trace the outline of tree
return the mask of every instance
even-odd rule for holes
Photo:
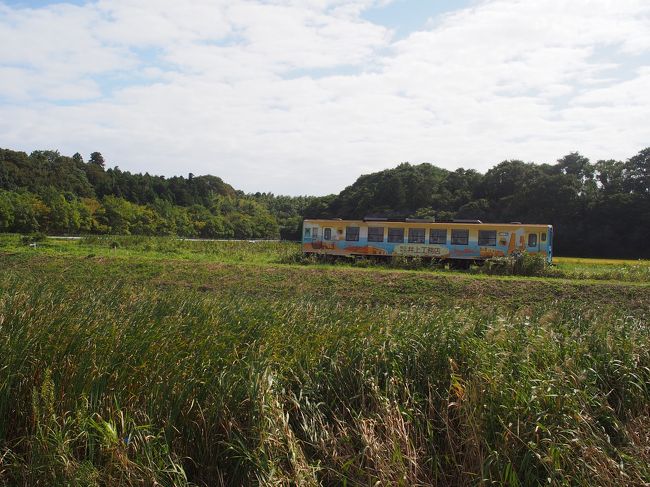
[[[90,156],[89,163],[99,167],[104,168],[105,166],[105,161],[101,153],[99,152],[92,152]]]
[[[106,224],[106,214],[105,209],[99,201],[93,198],[82,198],[76,202],[80,218],[80,231],[83,233],[89,233],[98,234],[108,233],[110,229]]]
[[[596,187],[594,180],[595,167],[590,164],[589,159],[581,155],[577,152],[573,152],[559,159],[554,167],[555,172],[575,178],[580,183],[580,192],[583,193],[595,191]]]
[[[77,233],[80,227],[80,215],[77,206],[68,201],[63,194],[53,188],[49,188],[43,195],[44,202],[49,209],[46,220],[42,224],[43,230],[49,233],[57,234],[64,233]],[[70,197],[71,201],[77,200],[72,194]]]
[[[519,189],[526,184],[540,172],[535,165],[518,160],[508,160],[500,163],[487,171],[480,184],[479,192],[488,199],[495,202],[512,195]]]
[[[650,146],[631,158],[625,163],[624,176],[626,189],[629,191],[645,194],[650,194]]]
[[[14,193],[12,199],[12,203],[14,215],[14,219],[12,231],[23,233],[31,233],[39,231],[44,225],[49,215],[49,208],[44,204],[42,200],[35,195],[30,193]]]
[[[78,165],[80,166],[85,163],[84,162],[82,155],[78,152],[77,152],[72,156],[72,160]]]
[[[122,234],[127,235],[131,234],[131,227],[135,217],[134,205],[122,198],[111,196],[106,196],[102,201],[102,205],[104,209],[105,219],[102,223],[106,225],[111,233]]]
[[[9,192],[0,190],[0,232],[6,232],[10,231],[13,226],[14,218],[14,211],[11,197]]]
[[[626,166],[623,162],[609,159],[611,160],[600,160],[594,165],[596,179],[600,185],[602,192],[607,195],[621,193],[624,189],[624,178],[623,176]]]

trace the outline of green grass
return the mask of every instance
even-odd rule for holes
[[[650,261],[644,260],[591,259],[560,257],[554,260],[557,270],[563,275],[574,278],[591,279],[601,279],[640,282],[650,282]]]
[[[158,261],[162,259],[258,265],[307,265],[311,268],[341,269],[364,268],[379,272],[420,271],[432,274],[458,275],[481,274],[479,267],[464,271],[451,269],[438,265],[427,265],[417,260],[392,262],[375,261],[364,259],[353,261],[341,261],[335,264],[326,264],[302,256],[299,243],[272,241],[201,241],[181,240],[171,237],[123,236],[89,236],[79,240],[48,239],[38,243],[35,249],[22,244],[18,235],[0,235],[0,251],[44,255],[65,255],[135,259],[139,261]],[[590,259],[563,257],[555,257],[553,267],[546,272],[544,277],[569,280],[592,281],[597,280],[644,283],[650,283],[650,261],[639,260]]]
[[[50,242],[30,249],[4,236],[0,252],[0,484],[23,485],[643,485],[650,482],[650,371],[649,286],[643,282],[614,282],[590,279],[495,277],[447,271],[404,271],[346,266],[282,264],[295,261],[295,244],[214,243],[125,238],[118,241]]]
[[[42,242],[38,242],[36,249],[22,244],[18,235],[0,235],[0,251],[25,252],[53,255],[59,254],[85,256],[133,257],[140,259],[157,259],[164,258],[218,261],[257,264],[296,259],[299,253],[299,245],[291,242],[265,241],[217,241],[183,240],[171,237],[123,236],[90,236],[77,240],[49,238]]]

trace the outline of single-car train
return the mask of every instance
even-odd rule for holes
[[[368,218],[361,220],[319,219],[304,219],[302,245],[303,253],[336,256],[398,256],[477,261],[499,256],[506,256],[524,252],[543,255],[549,264],[552,260],[553,229],[552,225],[512,223],[484,223],[478,220],[435,221],[418,219],[408,219],[394,220],[382,218]]]

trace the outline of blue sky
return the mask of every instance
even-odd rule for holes
[[[214,173],[242,190],[295,194],[325,194],[339,191],[361,174],[392,167],[401,162],[429,162],[451,169],[462,167],[483,171],[506,158],[548,163],[576,149],[592,159],[629,157],[650,144],[650,3],[644,0],[535,0],[466,0],[462,1],[410,0],[157,0],[109,0],[66,2],[0,0],[0,146],[28,151],[51,148],[68,154],[101,151],[110,165],[164,175]]]
[[[82,5],[87,2],[80,0],[72,0],[64,2],[57,1],[41,0],[5,0],[3,3],[6,5],[17,8],[39,8],[59,3],[66,3],[78,5]]]
[[[373,7],[362,13],[361,17],[371,22],[382,25],[395,31],[396,38],[403,38],[416,31],[425,29],[429,21],[434,20],[439,16],[470,6],[478,2],[469,0],[397,0],[390,3]]]
[[[383,25],[395,31],[397,37],[403,37],[414,31],[424,28],[428,19],[434,18],[439,15],[466,7],[477,1],[475,0],[396,0],[385,4],[378,4],[363,11],[361,17],[371,22]],[[39,8],[55,4],[66,3],[77,5],[82,5],[89,3],[82,0],[57,1],[45,0],[5,0],[3,4],[18,8]]]

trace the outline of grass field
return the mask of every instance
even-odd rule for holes
[[[0,484],[22,485],[647,485],[650,481],[650,262],[560,259],[548,277],[493,276],[440,269],[399,270],[386,267],[303,263],[295,243],[199,242],[130,237],[91,238],[79,241],[47,241],[31,249],[14,236],[3,236],[0,245]]]
[[[650,261],[644,260],[591,259],[582,258],[559,257],[554,259],[554,263],[559,272],[567,276],[574,278],[589,278],[645,282],[650,282]]]

